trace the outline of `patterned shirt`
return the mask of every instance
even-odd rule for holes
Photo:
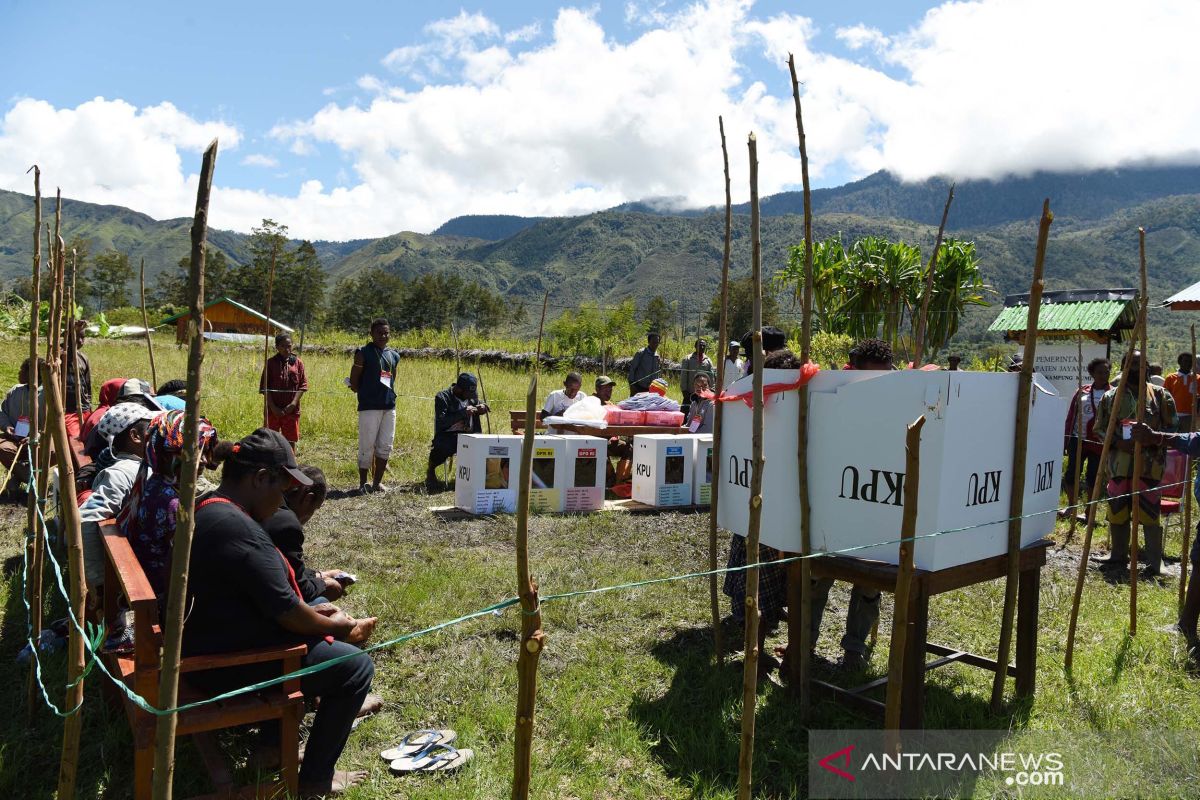
[[[1117,427],[1114,433],[1114,443],[1122,437],[1121,421],[1136,419],[1136,389],[1128,386],[1122,397],[1117,402],[1117,387],[1112,387],[1104,396],[1097,411],[1094,427],[1097,436],[1102,438],[1107,430],[1108,421],[1115,412],[1117,419]],[[1174,401],[1170,393],[1147,382],[1144,421],[1151,429],[1158,431],[1173,431],[1178,423]],[[1166,448],[1143,445],[1141,449],[1143,462],[1141,477],[1160,481],[1165,467]],[[1133,453],[1119,450],[1111,445],[1109,453],[1109,476],[1116,479],[1129,478],[1133,476]]]

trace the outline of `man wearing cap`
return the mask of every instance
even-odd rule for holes
[[[740,356],[740,343],[735,340],[728,343],[727,355],[725,361],[724,384],[722,390],[726,389],[731,384],[745,375],[745,364],[743,360]]]
[[[301,396],[309,389],[303,363],[292,351],[292,339],[288,333],[280,333],[275,338],[276,354],[267,360],[260,381],[260,394],[266,394],[266,427],[280,432],[292,445],[294,451],[299,438],[300,408]]]
[[[105,558],[99,527],[101,521],[115,518],[133,486],[145,455],[146,436],[149,420],[155,416],[155,412],[138,403],[124,402],[110,408],[93,431],[105,442],[112,463],[97,474],[91,486],[92,492],[83,503],[80,510],[86,583],[94,598],[99,596],[98,587],[104,582]]]
[[[694,352],[682,360],[681,368],[681,379],[680,383],[681,395],[681,409],[686,415],[696,376],[701,374],[708,377],[709,385],[715,384],[715,371],[713,363],[706,354],[707,342],[704,338],[696,339]]]
[[[633,451],[632,445],[629,440],[614,436],[609,438],[608,445],[608,457],[617,459],[617,464],[615,470],[610,461],[607,466],[606,486],[610,486],[628,480],[632,470],[632,463]],[[599,399],[602,406],[614,405],[611,398],[616,382],[607,375],[600,375],[595,382],[595,396]]]
[[[650,331],[647,335],[647,347],[637,352],[631,361],[627,373],[631,395],[648,391],[651,383],[661,373],[661,359],[657,353],[660,337],[657,331]]]
[[[305,797],[341,791],[361,780],[364,774],[336,771],[336,763],[371,686],[374,670],[371,659],[354,645],[367,641],[377,624],[374,617],[355,620],[332,605],[313,607],[304,602],[288,563],[262,527],[283,502],[284,491],[294,484],[311,485],[311,481],[299,468],[289,443],[277,432],[262,427],[234,445],[232,453],[224,464],[220,486],[197,503],[183,640],[183,653],[190,656],[303,644],[309,648],[300,663],[307,667],[345,658],[326,669],[302,677],[301,688],[307,699],[320,698],[300,769],[300,795]],[[211,692],[225,691],[279,675],[277,666],[252,665],[190,674],[189,679]]]
[[[18,456],[27,442],[29,434],[31,405],[30,400],[30,362],[27,357],[19,369],[19,382],[8,391],[0,405],[0,466],[6,471],[11,470],[11,484],[15,486],[26,483],[29,475],[28,462],[23,456],[18,462]],[[45,420],[45,399],[40,385],[38,395],[38,420]],[[38,369],[45,361],[39,358]],[[8,488],[0,485],[0,491]]]
[[[388,346],[390,327],[386,319],[379,318],[372,322],[370,328],[371,341],[355,351],[352,369],[346,385],[358,395],[358,463],[360,494],[386,491],[382,481],[393,447],[396,417],[394,381],[400,354]],[[372,484],[367,483],[368,469],[372,474]]]
[[[553,416],[560,416],[571,406],[587,397],[586,393],[581,391],[582,381],[581,374],[573,371],[568,373],[564,381],[563,388],[552,392],[548,396],[541,411],[538,416],[539,420]],[[552,428],[547,431],[552,434],[557,432]]]
[[[459,375],[455,383],[435,396],[434,405],[434,434],[429,453],[425,488],[431,493],[444,491],[446,486],[436,477],[436,469],[457,453],[457,438],[460,433],[481,433],[480,417],[490,412],[489,406],[479,401],[476,395],[477,380],[473,374],[464,372]]]
[[[131,403],[140,405],[156,413],[164,410],[153,396],[153,390],[149,383],[140,379],[132,378],[123,381],[112,406],[124,403]],[[100,406],[88,419],[86,423],[81,431],[84,443],[84,453],[94,460],[98,459],[109,443],[99,431],[100,423],[110,410]],[[103,410],[100,416],[95,415]]]

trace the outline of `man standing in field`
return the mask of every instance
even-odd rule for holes
[[[650,331],[647,335],[647,347],[636,353],[630,363],[627,374],[631,395],[649,391],[651,382],[660,375],[661,367],[661,359],[656,352],[660,342],[660,337],[658,331]]]
[[[299,437],[300,407],[301,396],[309,389],[303,363],[292,351],[292,340],[289,334],[281,333],[275,337],[276,354],[267,361],[260,382],[260,393],[266,394],[266,427],[281,433],[295,451]]]
[[[400,354],[387,346],[390,336],[390,327],[386,319],[379,318],[372,322],[370,328],[371,341],[355,351],[353,364],[347,386],[358,395],[358,463],[361,494],[388,491],[382,481],[393,446],[396,419],[394,382]],[[373,480],[368,485],[367,478],[370,469]]]
[[[455,383],[435,396],[434,435],[431,444],[427,467],[426,488],[429,493],[443,492],[446,486],[436,477],[436,469],[457,453],[457,438],[460,433],[482,433],[480,418],[491,410],[485,403],[481,403],[476,395],[477,379],[473,374],[464,372],[458,376]]]
[[[728,388],[729,385],[744,376],[745,372],[745,362],[740,356],[740,343],[734,339],[728,343],[725,362],[724,385],[720,387],[722,391]]]
[[[1193,355],[1188,352],[1178,354],[1178,372],[1166,377],[1164,381],[1164,387],[1172,396],[1175,402],[1177,414],[1179,418],[1179,430],[1185,432],[1190,431],[1191,417],[1195,410],[1197,398],[1197,381],[1193,369]]]
[[[706,354],[708,343],[704,338],[696,339],[694,352],[685,358],[681,365],[681,401],[682,409],[686,415],[695,380],[697,375],[705,375],[708,379],[710,385],[715,383],[715,369],[712,361]]]

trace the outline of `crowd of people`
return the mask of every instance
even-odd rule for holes
[[[378,710],[382,701],[370,692],[374,667],[358,647],[372,636],[377,618],[353,618],[335,605],[356,577],[340,569],[315,569],[304,557],[304,527],[325,501],[329,486],[320,468],[296,462],[303,395],[310,387],[289,335],[281,334],[259,380],[264,399],[264,426],[235,441],[221,439],[215,428],[202,418],[196,444],[201,456],[183,647],[185,654],[202,654],[279,644],[307,644],[304,666],[336,661],[333,667],[303,677],[304,695],[320,699],[300,774],[305,793],[319,794],[342,790],[360,776],[335,770],[355,718]],[[69,433],[80,441],[84,460],[76,474],[89,608],[98,615],[105,577],[101,523],[112,519],[129,541],[156,595],[164,602],[170,588],[172,548],[184,471],[186,382],[172,379],[156,388],[134,376],[103,382],[94,407],[83,326],[76,328],[62,354],[68,367],[64,410]],[[1145,419],[1112,442],[1106,490],[1112,546],[1102,568],[1127,568],[1130,549],[1131,489],[1138,484],[1147,576],[1161,574],[1163,551],[1159,492],[1169,451],[1200,457],[1200,434],[1189,432],[1199,393],[1190,354],[1180,354],[1178,372],[1146,386]],[[382,493],[396,428],[396,378],[400,355],[389,346],[390,326],[379,318],[370,324],[370,340],[355,351],[346,385],[357,396],[359,493]],[[1103,434],[1110,418],[1133,419],[1140,376],[1150,368],[1139,351],[1123,367],[1129,374],[1125,392],[1118,395],[1108,359],[1096,358],[1087,366],[1091,380],[1073,400],[1066,426],[1064,488],[1072,505],[1077,473],[1089,496],[1098,478]],[[465,371],[436,396],[425,483],[430,493],[446,489],[436,470],[456,453],[458,434],[477,432],[491,408],[479,398],[477,376]],[[716,394],[754,369],[739,354],[750,350],[750,336],[728,345],[722,388],[702,338],[680,367],[680,394],[688,431],[711,432]],[[44,394],[31,395],[31,372],[44,364],[24,361],[17,383],[0,402],[0,462],[11,474],[10,488],[26,484],[30,468],[20,457],[30,432],[32,402],[46,415]],[[767,634],[785,615],[788,579],[778,551],[760,546],[760,668],[765,674],[780,664],[762,649]],[[870,633],[879,616],[880,593],[853,585],[841,643],[843,668],[860,670],[868,658]],[[626,370],[630,395],[663,390],[665,382],[659,335],[652,331]],[[892,370],[897,359],[886,341],[868,338],[855,344],[844,370]],[[572,371],[544,402],[538,419],[557,417],[587,397],[580,374]],[[761,331],[765,369],[796,369],[802,366],[780,330],[767,326]],[[264,674],[249,666],[195,674],[191,678],[214,693],[253,682]],[[1192,579],[1179,625],[1194,653],[1199,651],[1200,581]],[[629,479],[632,448],[628,440],[610,439],[609,484]],[[745,606],[745,572],[727,572],[723,583],[733,618],[741,620]],[[817,641],[832,580],[813,581],[812,643]],[[132,649],[133,628],[114,618],[106,648],[120,653]],[[600,405],[611,405],[616,380],[601,374],[591,388]],[[728,567],[744,567],[748,561],[744,538],[730,538]],[[1133,444],[1142,444],[1142,473],[1134,475]],[[205,473],[220,469],[219,481],[208,481]],[[1200,535],[1190,554],[1200,560]]]

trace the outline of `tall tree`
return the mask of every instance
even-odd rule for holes
[[[91,270],[91,295],[100,311],[128,305],[129,301],[127,287],[128,282],[132,280],[135,274],[127,254],[111,249],[95,257]]]
[[[187,303],[187,282],[190,269],[190,256],[185,256],[177,262],[177,271],[160,275],[153,290],[148,295],[150,302],[158,306],[170,305],[183,308]],[[228,261],[223,251],[207,248],[205,262],[205,291],[208,301],[219,298],[228,294]]]
[[[322,314],[325,294],[325,274],[315,249],[310,241],[303,241],[292,254],[292,258],[285,260],[284,268],[277,272],[275,288],[280,319],[286,313],[286,319],[300,327],[306,327],[320,320]]]
[[[729,281],[728,316],[727,325],[731,337],[739,338],[746,332],[750,331],[752,325],[754,290],[753,282],[750,277]],[[764,291],[761,299],[763,326],[778,325],[780,320],[779,304],[774,292]],[[721,297],[718,291],[710,305],[705,321],[705,326],[712,330],[720,330]]]
[[[655,295],[648,303],[642,313],[641,320],[647,330],[656,330],[665,335],[671,329],[674,313],[671,304],[661,296]]]
[[[74,253],[75,283],[76,296],[78,305],[84,305],[83,300],[91,295],[89,269],[91,262],[91,252],[92,240],[76,233],[66,245],[67,265],[69,273],[72,262],[72,253]],[[71,279],[68,275],[67,282],[70,285]]]

